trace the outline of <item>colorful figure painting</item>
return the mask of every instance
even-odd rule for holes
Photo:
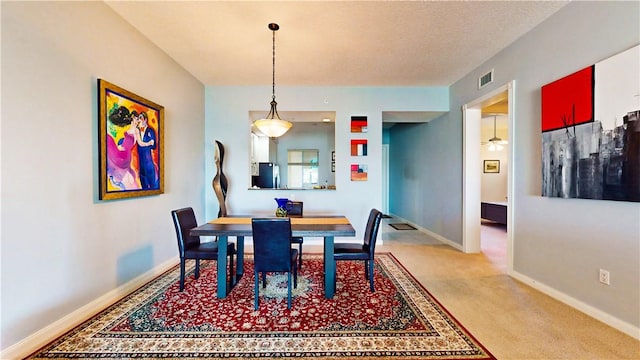
[[[546,85],[541,88],[542,118],[542,196],[640,202],[640,81],[640,46],[636,46],[621,53]]]
[[[163,123],[164,111],[163,107],[99,78],[98,82],[99,94],[100,189],[100,199],[105,200],[158,194],[163,193]]]

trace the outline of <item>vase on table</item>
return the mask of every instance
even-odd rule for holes
[[[276,203],[277,202],[276,217],[286,217],[287,215],[287,204],[289,203],[289,199],[287,198],[275,198]]]

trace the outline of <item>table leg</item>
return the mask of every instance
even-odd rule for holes
[[[217,298],[225,298],[227,295],[227,280],[226,276],[227,272],[227,256],[228,236],[218,236],[218,247],[217,270]]]
[[[237,256],[236,279],[236,283],[242,278],[244,271],[244,236],[238,236],[236,237],[237,241],[236,245],[237,247]]]
[[[324,286],[325,298],[329,299],[333,298],[335,290],[335,283],[336,271],[334,257],[334,236],[324,236]]]

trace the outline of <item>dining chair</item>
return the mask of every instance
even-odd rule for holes
[[[254,309],[257,310],[259,306],[259,274],[262,274],[262,278],[263,288],[266,288],[266,272],[286,272],[288,275],[287,287],[288,291],[287,300],[287,309],[291,308],[292,289],[291,285],[292,281],[292,272],[294,280],[294,287],[297,288],[297,263],[298,251],[291,248],[291,223],[289,218],[252,218],[252,227],[254,258],[254,290],[255,294]]]
[[[363,260],[365,267],[365,278],[369,280],[371,292],[375,292],[374,283],[374,261],[375,247],[377,235],[382,216],[382,213],[378,210],[374,208],[370,212],[367,223],[363,243],[336,243],[334,246],[334,260],[337,266],[337,261],[346,260]]]
[[[290,217],[303,217],[303,202],[299,201],[290,201],[287,205],[287,215]],[[303,237],[291,237],[291,244],[298,244],[299,258],[298,268],[302,268],[302,257]]]
[[[218,242],[201,242],[199,236],[193,236],[189,234],[189,231],[197,226],[197,223],[193,209],[190,207],[170,211],[172,216],[176,232],[180,261],[180,291],[184,291],[185,271],[185,263],[187,259],[191,259],[195,260],[195,278],[198,279],[200,274],[200,260],[217,260],[218,254]],[[228,288],[231,289],[235,275],[233,262],[236,252],[234,243],[227,244],[227,252],[229,259],[229,269],[230,271]]]

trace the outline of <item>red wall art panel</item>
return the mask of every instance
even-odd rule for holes
[[[588,67],[542,87],[541,91],[542,95],[542,132],[564,128],[579,124],[594,121],[594,66]]]
[[[367,116],[352,116],[351,119],[351,132],[354,133],[363,133],[367,132],[368,128]]]
[[[352,139],[351,142],[351,156],[367,156],[367,140],[365,139]]]

